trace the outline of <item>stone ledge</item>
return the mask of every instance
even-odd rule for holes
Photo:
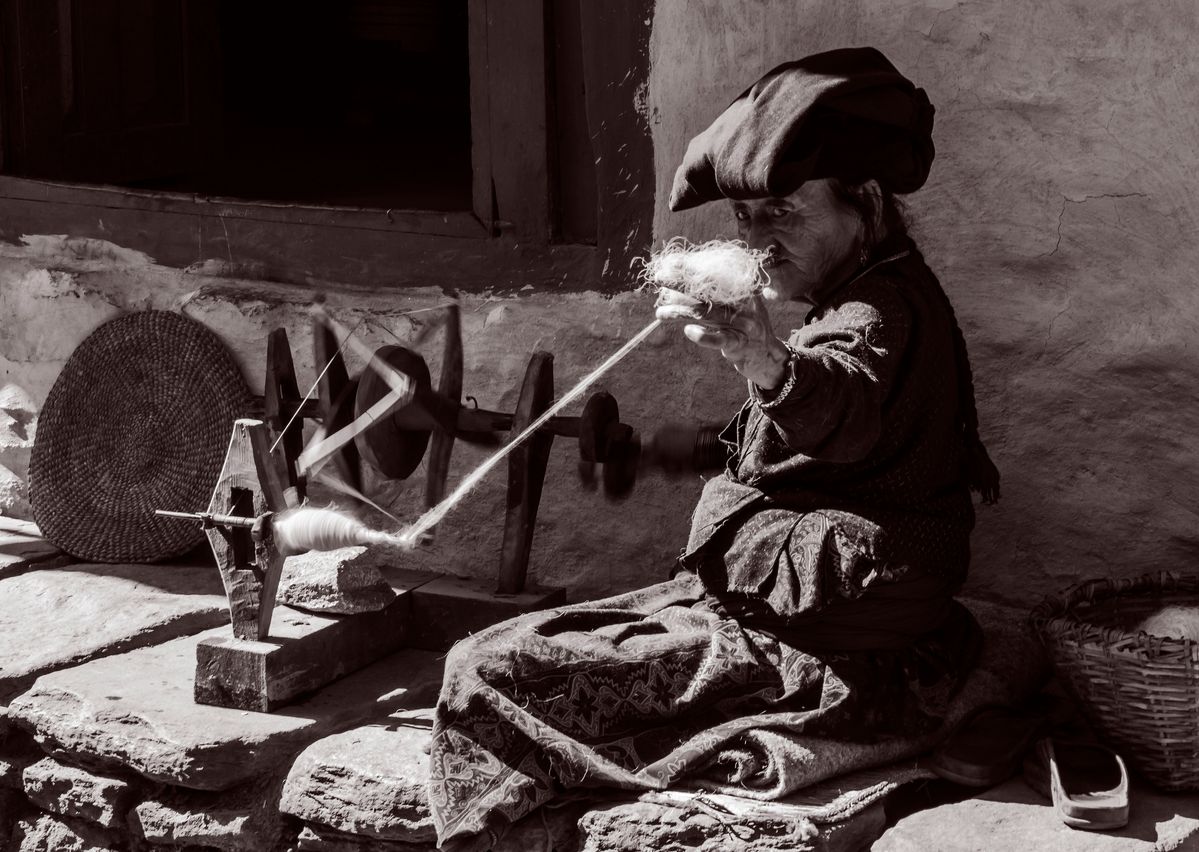
[[[46,751],[99,770],[125,767],[152,780],[193,789],[224,790],[278,768],[281,773],[287,762],[310,742],[409,706],[425,706],[435,700],[443,663],[436,653],[403,650],[328,686],[309,699],[270,715],[194,704],[192,692],[196,645],[207,638],[228,633],[225,627],[42,676],[30,690],[11,702],[10,716],[31,733]]]
[[[144,647],[200,631],[228,621],[227,605],[216,569],[210,565],[96,565],[81,564],[55,569],[40,569],[0,580],[0,598],[5,602],[0,611],[0,704],[28,689],[38,676],[102,657]]]

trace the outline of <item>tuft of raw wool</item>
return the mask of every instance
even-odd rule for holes
[[[281,512],[274,520],[274,531],[275,541],[280,553],[286,556],[302,554],[311,551],[329,551],[352,546],[378,544],[405,546],[401,538],[396,535],[368,528],[358,520],[333,508],[318,508],[307,505]]]
[[[1188,606],[1172,605],[1167,606],[1143,620],[1138,626],[1139,630],[1159,637],[1188,639],[1199,644],[1199,606]]]
[[[643,287],[659,292],[665,289],[675,291],[709,304],[734,306],[749,300],[770,282],[764,265],[770,252],[750,248],[742,241],[717,239],[695,245],[682,237],[674,237],[642,263],[640,278]]]

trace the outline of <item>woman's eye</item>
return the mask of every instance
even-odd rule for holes
[[[749,215],[746,211],[742,210],[737,210],[734,212],[735,218],[739,221],[745,221],[749,219]]]
[[[774,218],[782,218],[788,215],[791,211],[785,208],[771,208],[771,216]]]

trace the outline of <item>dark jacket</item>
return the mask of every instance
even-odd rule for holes
[[[953,318],[945,295],[914,244],[907,238],[876,253],[881,259],[828,297],[789,338],[795,380],[785,399],[766,409],[757,390],[721,436],[731,447],[727,470],[707,483],[694,515],[690,539],[680,564],[698,571],[709,591],[731,612],[760,625],[804,629],[810,637],[832,630],[828,643],[850,642],[890,648],[939,625],[967,571],[974,514],[965,476]]]

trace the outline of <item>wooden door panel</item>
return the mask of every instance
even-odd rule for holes
[[[19,111],[20,135],[11,141],[6,170],[30,176],[117,183],[181,174],[196,168],[213,146],[219,114],[219,72],[215,4],[198,0],[8,0],[17,35],[5,58],[9,72],[16,74],[20,96],[16,104],[6,104],[6,112]]]

